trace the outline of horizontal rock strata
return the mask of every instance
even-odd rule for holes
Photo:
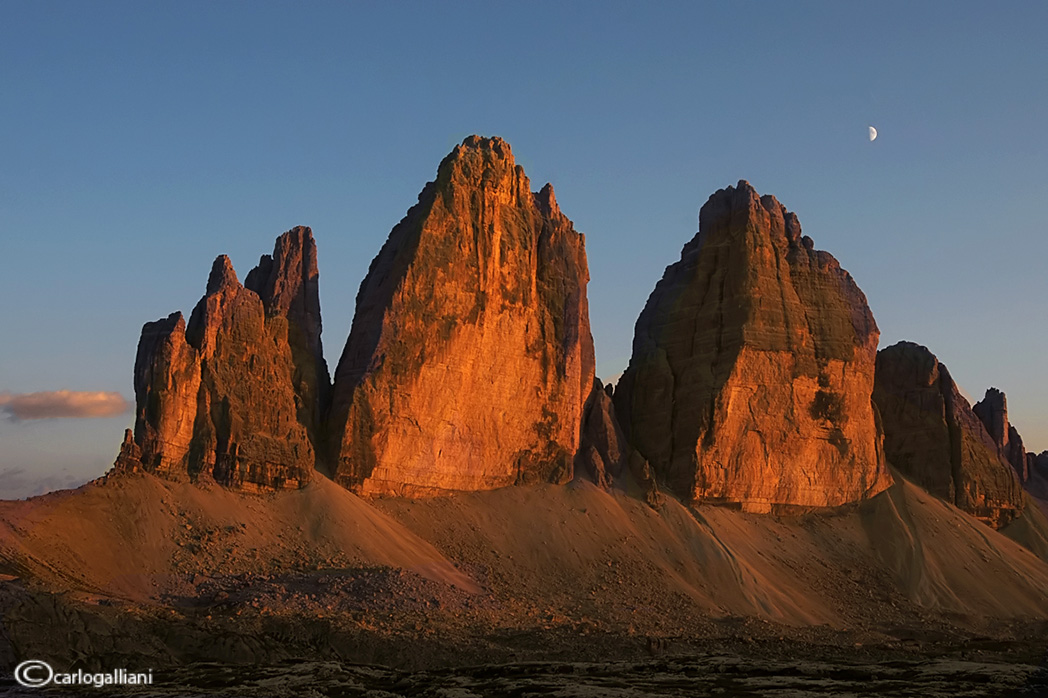
[[[829,253],[814,250],[811,238],[802,237],[798,219],[771,196],[760,197],[746,181],[714,193],[700,211],[700,232],[684,247],[680,261],[668,267],[638,318],[631,361],[615,392],[615,405],[629,441],[650,463],[657,476],[685,498],[736,505],[748,510],[769,511],[777,508],[837,506],[883,491],[892,482],[881,451],[881,436],[871,401],[878,330],[860,289]]]

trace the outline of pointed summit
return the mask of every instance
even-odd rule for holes
[[[441,161],[435,181],[424,186],[418,202],[392,231],[360,287],[352,330],[336,372],[330,426],[333,436],[327,468],[338,482],[364,493],[426,494],[439,491],[488,489],[520,482],[563,480],[571,476],[572,459],[579,445],[582,409],[593,383],[594,359],[586,296],[588,274],[583,238],[555,206],[551,188],[536,195],[505,140],[471,136]]]
[[[213,263],[206,287],[206,293],[209,295],[217,293],[222,290],[231,287],[236,288],[240,288],[240,283],[230,260],[227,255],[219,255]]]
[[[315,439],[330,397],[330,376],[324,356],[321,338],[322,326],[319,295],[319,277],[316,246],[310,227],[298,226],[277,237],[272,255],[263,255],[258,264],[245,278],[245,287],[257,293],[263,304],[268,322],[272,324],[274,318],[287,318],[286,338],[294,365],[294,383],[299,405],[300,421],[307,426],[311,436]]]
[[[273,258],[266,256],[247,278],[247,288],[241,285],[228,257],[222,254],[213,263],[204,297],[196,305],[187,324],[180,313],[144,326],[135,365],[136,415],[134,443],[123,446],[116,468],[122,470],[144,469],[172,479],[211,479],[228,486],[252,491],[299,487],[309,480],[315,464],[314,445],[328,376],[320,350],[319,300],[316,291],[315,247],[307,228],[298,228],[278,238]]]
[[[1011,465],[1021,482],[1025,483],[1030,476],[1028,459],[1022,439],[1015,427],[1009,423],[1006,394],[993,386],[986,390],[983,400],[974,405],[973,410],[982,422],[994,443],[1002,460]]]
[[[552,185],[548,182],[535,197],[536,203],[539,209],[545,217],[550,218],[559,217],[561,214],[556,199]]]

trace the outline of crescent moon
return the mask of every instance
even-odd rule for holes
[[[869,125],[869,141],[871,142],[876,139],[878,134],[876,129]]]

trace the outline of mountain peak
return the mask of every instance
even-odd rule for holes
[[[1006,525],[1021,514],[1024,504],[1020,482],[999,455],[997,446],[958,388],[946,367],[926,347],[910,342],[900,342],[879,351],[876,362],[874,400],[881,416],[885,435],[884,448],[888,460],[908,478],[928,491],[996,528]]]
[[[361,285],[351,333],[336,372],[332,412],[332,467],[335,480],[360,492],[410,494],[493,488],[516,483],[569,479],[579,442],[583,408],[593,384],[594,363],[586,297],[587,269],[583,238],[558,210],[551,186],[534,195],[522,167],[515,164],[509,145],[500,138],[469,137],[440,163],[436,181],[424,189],[417,204],[393,230]]]
[[[213,263],[209,276],[206,289],[206,293],[210,295],[228,287],[235,287],[239,288],[240,284],[231,262],[228,256],[223,254],[218,256]]]
[[[555,218],[561,215],[552,185],[548,182],[535,196],[536,203],[544,216],[548,218]]]
[[[830,255],[800,243],[800,223],[772,196],[761,197],[746,180],[714,193],[700,210],[700,230],[684,249],[680,261],[668,267],[637,321],[632,358],[613,396],[629,441],[650,463],[655,472],[684,498],[735,503],[752,510],[766,511],[785,506],[835,506],[874,495],[891,483],[880,445],[880,434],[870,401],[878,332],[864,295]]]

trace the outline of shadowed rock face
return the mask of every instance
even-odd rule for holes
[[[1035,496],[1043,500],[1048,500],[1048,451],[1044,451],[1039,454],[1027,453],[1027,464],[1029,476],[1027,480],[1023,483],[1026,490]]]
[[[798,219],[771,196],[760,197],[746,181],[716,192],[700,210],[700,232],[684,247],[680,261],[668,267],[637,321],[632,359],[615,392],[615,405],[627,437],[668,485],[685,498],[742,505],[746,510],[767,511],[780,506],[834,506],[862,499],[886,488],[891,482],[883,457],[880,432],[871,401],[878,330],[860,289],[829,253],[814,250],[810,238],[802,237]]]
[[[612,399],[600,380],[596,379],[586,408],[577,463],[598,487],[606,489],[625,472],[629,464],[629,449],[615,415]]]
[[[1030,475],[1028,467],[1027,456],[1022,440],[1016,429],[1009,424],[1006,395],[998,389],[991,387],[986,392],[983,399],[974,405],[973,410],[985,426],[1002,459],[1014,469],[1020,480],[1025,483]]]
[[[584,474],[602,489],[618,488],[636,494],[654,508],[660,504],[659,491],[649,463],[632,448],[626,440],[616,416],[612,397],[613,389],[610,384],[606,387],[597,378],[585,410],[580,447],[576,457],[576,475]]]
[[[332,437],[328,468],[335,481],[363,493],[427,494],[443,490],[482,490],[521,482],[569,479],[578,445],[582,411],[594,379],[594,361],[586,295],[588,276],[583,237],[560,211],[549,185],[536,195],[504,140],[470,137],[440,164],[436,180],[426,185],[417,203],[392,231],[360,287],[351,333],[336,372],[330,426]]]
[[[997,529],[1006,525],[1021,514],[1024,506],[1022,488],[1014,472],[998,455],[997,446],[953,381],[946,367],[925,347],[909,342],[901,342],[878,352],[874,400],[880,411],[885,435],[884,446],[888,461],[910,479],[933,494],[955,505]]]
[[[1042,452],[1039,454],[1033,455],[1033,470],[1043,477],[1048,478],[1048,450]]]
[[[174,479],[212,478],[225,485],[247,489],[298,487],[308,481],[315,462],[312,440],[327,387],[327,371],[321,353],[315,246],[309,228],[296,228],[278,238],[273,257],[265,256],[248,277],[249,289],[240,284],[227,256],[216,258],[208,281],[206,293],[194,309],[187,326],[180,312],[144,326],[136,358],[135,379],[137,410],[133,445],[126,441],[115,467],[124,470],[140,467]]]
[[[279,318],[285,318],[287,323],[287,341],[290,348],[294,369],[293,382],[299,404],[300,420],[307,428],[313,440],[330,397],[331,380],[323,353],[321,337],[322,326],[319,297],[317,253],[311,230],[307,227],[297,227],[277,238],[272,255],[263,255],[258,264],[246,277],[244,286],[257,293],[262,300],[266,313],[267,322],[279,323]]]

